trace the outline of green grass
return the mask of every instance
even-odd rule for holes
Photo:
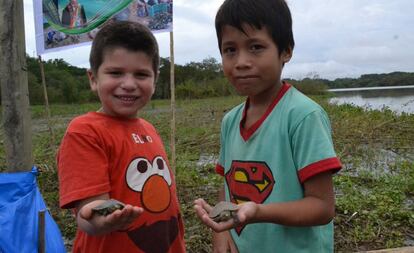
[[[405,246],[414,243],[414,115],[397,115],[388,110],[378,111],[367,111],[347,105],[337,106],[329,105],[324,97],[312,97],[325,108],[331,120],[334,142],[337,153],[344,165],[344,169],[334,177],[336,194],[335,241],[335,252],[348,252]],[[201,157],[217,157],[219,150],[219,135],[221,119],[228,110],[242,101],[241,97],[228,97],[194,100],[176,100],[176,175],[179,198],[185,221],[185,236],[188,252],[209,252],[211,247],[210,231],[196,219],[193,209],[193,200],[201,196],[212,203],[216,200],[217,192],[223,181],[214,171],[214,164],[196,165]],[[58,208],[58,190],[55,157],[57,147],[63,135],[69,120],[77,115],[99,108],[98,103],[84,105],[51,105],[51,112],[55,143],[51,145],[51,136],[46,126],[44,106],[32,106],[33,142],[33,155],[35,162],[43,171],[39,177],[39,184],[43,195],[64,236],[68,238],[73,238],[76,228],[71,212]],[[153,123],[162,137],[168,153],[170,152],[171,111],[167,100],[157,100],[148,105],[142,113],[143,117]],[[5,168],[4,148],[0,146],[0,168]]]

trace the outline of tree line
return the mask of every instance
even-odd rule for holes
[[[221,68],[221,64],[214,58],[207,58],[200,62],[193,62],[183,65],[175,64],[175,72],[176,96],[179,98],[197,98],[221,96],[226,96],[234,93],[231,87],[224,78]],[[43,63],[49,103],[80,103],[99,102],[98,97],[90,91],[88,78],[86,73],[87,69],[70,65],[62,59],[54,59],[43,62]],[[27,62],[29,95],[31,105],[44,104],[44,99],[40,66],[38,59],[27,56],[26,60]],[[170,62],[168,58],[160,58],[159,76],[157,81],[156,88],[153,98],[158,99],[166,99],[170,98]]]
[[[224,77],[221,65],[215,58],[210,57],[198,62],[191,62],[184,65],[175,64],[175,73],[176,97],[180,99],[186,99],[225,96],[235,94],[235,91]],[[61,59],[52,59],[43,63],[49,103],[81,103],[98,102],[97,96],[90,91],[88,79],[86,73],[86,69],[73,66]],[[386,74],[373,74],[363,75],[358,78],[343,78],[332,80],[320,79],[317,75],[299,80],[288,79],[287,81],[291,83],[300,90],[307,94],[324,94],[328,88],[348,88],[381,86],[414,85],[414,73],[400,72],[394,72]],[[40,66],[37,58],[27,56],[26,61],[27,61],[29,96],[31,105],[44,104],[44,99]],[[159,75],[154,96],[155,99],[166,99],[170,98],[170,62],[168,58],[161,58],[160,64]]]
[[[339,78],[332,81],[320,79],[313,79],[326,83],[329,88],[348,88],[371,87],[394,86],[401,86],[414,85],[414,73],[406,72],[391,72],[393,73],[371,74],[366,74],[362,75],[358,78]]]

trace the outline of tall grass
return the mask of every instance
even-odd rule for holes
[[[329,105],[323,96],[311,96],[322,105],[328,113],[332,124],[334,142],[337,153],[345,167],[334,178],[336,192],[335,245],[336,252],[344,252],[402,246],[412,244],[414,228],[414,115],[397,115],[388,110],[378,111],[367,111],[347,105]],[[216,200],[217,192],[224,180],[214,172],[214,159],[218,156],[220,124],[223,115],[234,106],[240,103],[244,99],[236,97],[183,100],[176,100],[176,175],[178,191],[186,229],[185,236],[188,252],[210,252],[211,246],[210,231],[197,220],[193,211],[193,200],[198,197],[203,197],[213,204]],[[87,104],[83,105],[51,105],[52,122],[57,145],[51,145],[49,132],[46,127],[41,127],[46,124],[44,106],[31,106],[33,130],[33,152],[35,163],[42,171],[39,177],[39,185],[52,214],[66,238],[72,239],[77,228],[70,211],[59,209],[58,204],[58,190],[55,157],[57,147],[71,118],[91,110],[99,108],[99,104]],[[168,100],[154,100],[144,109],[141,115],[156,126],[169,153],[171,113]],[[0,146],[0,168],[4,168],[4,148]],[[210,162],[202,158],[211,158]]]

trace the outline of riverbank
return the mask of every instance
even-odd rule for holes
[[[414,247],[403,247],[401,248],[388,249],[380,250],[368,251],[358,252],[361,253],[413,253],[414,251]]]
[[[330,103],[335,104],[350,104],[361,107],[368,110],[378,110],[389,109],[399,114],[407,113],[408,114],[414,114],[414,85],[408,85],[404,86],[394,86],[372,87],[349,88],[343,89],[330,89],[327,91],[335,95],[329,99]]]
[[[397,115],[390,110],[376,111],[368,111],[347,105],[331,105],[322,97],[314,97],[328,112],[331,121],[336,152],[345,166],[334,178],[336,192],[335,245],[336,252],[352,252],[408,246],[414,246],[414,115]],[[216,199],[218,189],[223,179],[214,173],[214,164],[219,151],[219,139],[220,123],[224,114],[243,99],[238,97],[208,99],[177,101],[176,128],[176,175],[178,191],[186,229],[185,234],[188,252],[209,252],[211,247],[210,231],[199,223],[194,214],[192,201],[196,198],[202,197],[213,203]],[[58,209],[58,191],[55,161],[56,146],[50,145],[50,134],[46,125],[42,106],[36,106],[32,108],[33,122],[33,153],[35,162],[43,171],[39,178],[39,184],[47,204],[66,238],[72,239],[76,228],[71,212]],[[85,105],[51,105],[53,127],[56,144],[60,141],[70,119],[84,112],[99,108],[95,103]],[[154,124],[162,137],[169,152],[170,128],[169,100],[153,101],[141,115]],[[1,147],[0,152],[0,168],[4,167],[4,151]]]

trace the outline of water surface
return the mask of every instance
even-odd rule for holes
[[[414,114],[414,85],[409,86],[378,87],[357,88],[343,89],[330,89],[330,91],[334,93],[335,97],[331,98],[329,102],[333,104],[350,104],[368,109],[381,110],[386,108],[398,113],[404,113]]]

